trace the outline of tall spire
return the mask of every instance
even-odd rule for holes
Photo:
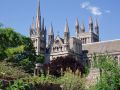
[[[48,34],[50,35],[54,35],[53,28],[52,23]]]
[[[95,25],[95,32],[98,36],[99,34],[99,27],[97,19],[96,18]]]
[[[32,29],[30,24],[29,33],[30,37],[32,34]]]
[[[52,24],[51,24],[48,34],[48,44],[51,49],[51,46],[54,42],[54,35],[53,28]]]
[[[91,15],[89,18],[89,32],[93,32],[93,21]]]
[[[38,0],[38,6],[37,10],[36,23],[36,27],[38,34],[40,32],[41,28],[41,20],[40,7],[40,0]]]
[[[79,23],[78,18],[76,18],[76,22],[75,26],[78,27],[79,27]]]
[[[34,31],[35,29],[35,25],[34,18],[33,16],[32,27],[31,27]]]
[[[69,43],[69,40],[70,36],[68,23],[67,19],[66,18],[66,23],[64,33],[64,43],[67,44]]]
[[[95,27],[99,27],[98,24],[98,20],[96,19],[95,23]]]
[[[80,28],[81,32],[85,32],[85,27],[83,22]]]
[[[66,23],[65,27],[64,32],[69,32],[68,20],[66,18]]]
[[[40,13],[40,0],[38,0],[38,5],[37,12],[37,16],[41,16]]]
[[[89,18],[89,24],[92,24],[93,22],[91,15]]]
[[[44,30],[44,17],[42,20],[42,30]]]
[[[76,37],[80,36],[79,35],[79,22],[77,17],[75,26],[76,30]]]

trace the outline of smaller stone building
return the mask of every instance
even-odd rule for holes
[[[68,24],[67,19],[66,22],[64,33],[64,38],[61,38],[58,34],[55,39],[54,41],[54,38],[52,40],[51,37],[54,37],[53,31],[53,29],[51,26],[50,31],[48,36],[49,46],[48,44],[49,48],[50,52],[49,51],[50,55],[50,60],[52,60],[58,57],[59,57],[63,56],[61,57],[68,56],[69,55],[73,57],[77,60],[80,60],[82,57],[82,44],[81,40],[78,39],[74,37],[70,37],[69,27]]]

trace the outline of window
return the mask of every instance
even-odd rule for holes
[[[57,48],[57,52],[59,50],[58,46]]]

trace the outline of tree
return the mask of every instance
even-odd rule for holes
[[[4,28],[0,27],[0,44],[1,42],[0,47],[0,60],[6,60],[13,63],[18,66],[22,66],[25,70],[29,71],[30,70],[32,70],[33,66],[34,68],[34,64],[36,61],[36,57],[35,50],[33,46],[32,42],[30,38],[22,35],[16,32],[11,28]],[[31,68],[30,66],[31,64]],[[26,69],[30,69],[28,70]]]
[[[96,85],[95,88],[95,90],[97,89],[98,90],[120,90],[120,68],[117,64],[117,60],[111,56],[109,55],[98,55],[94,61],[96,61],[94,63],[95,67],[99,68],[100,70],[100,79]]]
[[[42,63],[42,65],[45,61],[45,59],[44,55],[40,54],[41,55],[37,55],[36,58],[36,62],[34,63]]]

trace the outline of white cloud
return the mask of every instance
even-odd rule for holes
[[[87,8],[85,7],[89,6],[90,3],[88,2],[84,2],[80,4],[81,8]]]
[[[94,15],[99,15],[97,16],[102,15],[102,12],[99,7],[95,6],[93,6],[89,3],[91,2],[84,2],[80,4],[81,8],[85,9],[89,11],[91,12],[89,13],[92,13]]]
[[[99,7],[91,6],[90,5],[87,9],[94,15],[99,15],[97,16],[102,15],[102,13]]]

